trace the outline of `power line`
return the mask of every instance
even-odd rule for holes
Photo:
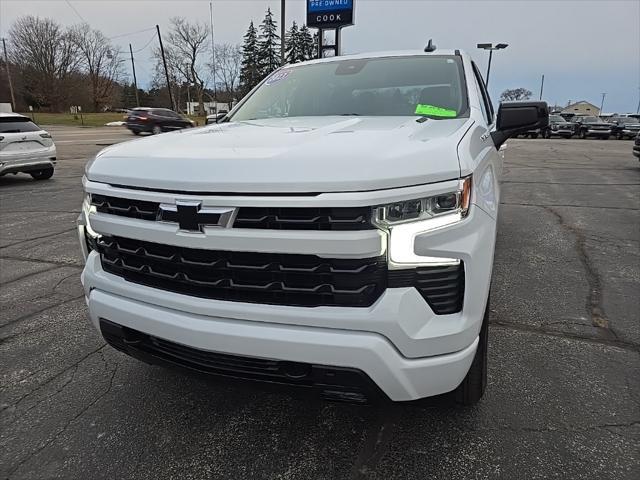
[[[69,0],[66,0],[67,5],[71,8],[80,19],[82,22],[87,23],[85,19],[81,16],[75,7],[71,4]]]
[[[110,37],[106,37],[110,40],[123,37],[132,35],[142,33],[153,30],[155,30],[155,27],[152,27],[145,29],[131,32],[117,35]]]
[[[153,34],[146,44],[141,48],[133,51],[133,53],[138,53],[146,49],[156,37],[158,33],[154,32]]]

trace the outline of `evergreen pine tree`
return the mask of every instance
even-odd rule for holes
[[[316,58],[317,47],[314,43],[314,38],[306,25],[307,24],[303,24],[299,31],[299,39],[300,49],[302,56],[302,61],[310,60]]]
[[[319,45],[319,39],[318,32],[314,32],[312,39],[313,47],[313,53],[312,58],[320,58],[319,51],[318,53]]]
[[[296,63],[304,60],[298,27],[295,21],[294,21],[291,28],[286,34],[286,43],[285,62],[291,64]]]
[[[277,26],[269,7],[260,28],[260,35],[258,43],[258,64],[260,68],[260,72],[262,77],[266,76],[280,66],[280,38],[277,32]]]
[[[260,71],[258,46],[258,37],[257,30],[254,25],[252,20],[244,37],[244,41],[242,49],[242,60],[240,74],[240,91],[243,96],[247,94],[252,88],[258,84],[262,77]]]

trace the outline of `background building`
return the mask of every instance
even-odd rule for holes
[[[596,106],[586,101],[581,101],[574,103],[570,104],[564,108],[561,112],[561,114],[566,115],[570,114],[575,115],[594,115],[598,116],[600,113],[600,109]]]

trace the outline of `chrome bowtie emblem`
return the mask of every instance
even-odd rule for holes
[[[235,209],[231,207],[202,207],[202,202],[198,201],[183,201],[177,200],[175,205],[167,204],[162,204],[159,206],[158,219],[160,221],[178,223],[180,230],[189,231],[198,231],[202,232],[205,226],[212,226],[225,228],[230,226]]]

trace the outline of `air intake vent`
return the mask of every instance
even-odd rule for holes
[[[389,288],[398,287],[414,286],[420,293],[436,314],[449,314],[456,313],[462,310],[464,295],[465,278],[463,261],[459,265],[436,267],[422,267],[417,269],[389,271]]]

